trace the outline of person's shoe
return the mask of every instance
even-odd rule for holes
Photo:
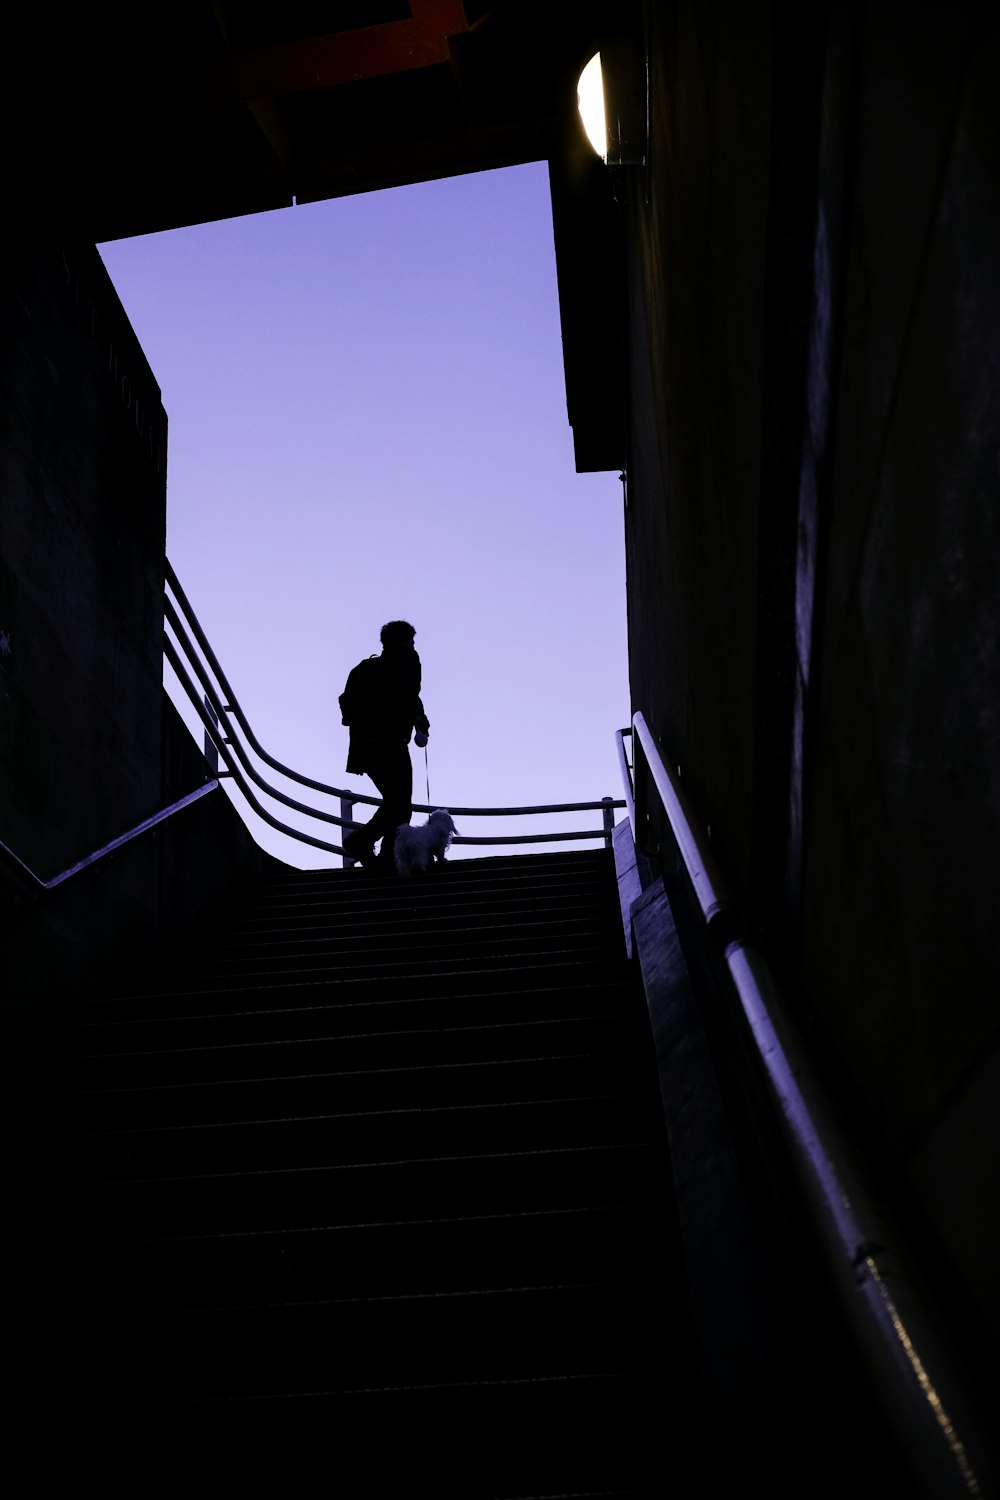
[[[361,830],[352,829],[342,839],[342,847],[346,855],[365,868],[375,867],[376,857],[373,844],[367,840]]]

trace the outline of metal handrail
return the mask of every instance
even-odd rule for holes
[[[357,826],[350,815],[355,803],[379,806],[381,798],[328,784],[294,770],[270,754],[259,741],[169,561],[165,559],[165,578],[177,605],[165,594],[165,622],[177,641],[164,631],[164,653],[205,729],[207,743],[222,758],[231,777],[257,815],[279,832],[331,853],[345,854],[341,846],[293,827],[272,816],[250,789],[247,778],[263,793],[302,814],[328,824],[349,828]],[[603,838],[609,845],[615,808],[625,807],[625,801],[606,797],[596,801],[509,807],[464,807],[447,805],[455,817],[504,817],[596,811],[602,812],[602,828],[560,832],[483,836],[455,835],[454,843],[485,846],[546,843]],[[243,739],[264,763],[298,784],[340,800],[340,815],[294,798],[265,780],[249,756]],[[413,804],[415,811],[429,813],[442,804]],[[182,655],[192,669],[201,689],[196,688],[181,659]]]
[[[226,765],[229,773],[254,811],[272,827],[301,841],[331,853],[342,854],[343,850],[338,845],[327,842],[281,822],[272,815],[258,800],[242,775],[229,749],[229,741],[220,737],[218,724],[214,723],[203,702],[199,697],[173,643],[165,632],[164,637],[164,652],[222,759]],[[331,815],[323,815],[340,824],[341,818],[333,819]]]
[[[200,623],[169,561],[165,558],[165,579],[175,597],[188,624],[225,695],[227,710],[233,713],[255,753],[266,763],[292,780],[321,792],[337,796],[343,795],[338,789],[308,777],[281,763],[267,752],[255,735]],[[188,643],[189,649],[186,653],[193,664],[196,658]],[[168,618],[172,612],[166,599]]]
[[[46,881],[39,876],[4,843],[0,840],[0,850],[39,891],[50,891],[144,833],[163,822],[217,788],[219,784],[218,779],[213,778],[83,858]]]
[[[623,786],[625,791],[625,804],[630,825],[633,843],[638,847],[635,800],[633,791],[632,776],[632,769],[629,763],[624,741],[626,736],[631,734],[631,730],[621,730],[616,733],[616,744]]]
[[[733,898],[727,891],[707,838],[696,826],[678,775],[666,765],[659,753],[642,714],[638,712],[633,719],[633,755],[636,741],[642,749],[655,787],[668,818],[706,923],[710,924],[720,915],[730,913],[734,906]]]
[[[722,911],[732,922],[736,907],[722,880],[704,834],[640,711],[635,713],[631,730],[618,731],[621,764],[628,774],[623,736],[632,734],[633,766],[626,785],[630,801],[642,803],[635,764],[640,750],[663,806],[687,875],[709,931],[721,940],[726,967],[751,1035],[803,1193],[843,1303],[881,1391],[887,1416],[910,1452],[919,1447],[915,1468],[924,1493],[935,1500],[986,1494],[969,1452],[971,1419],[963,1413],[963,1438],[958,1429],[955,1407],[961,1404],[962,1384],[934,1334],[889,1229],[878,1209],[784,1008],[765,957],[754,945],[716,923]],[[977,1462],[988,1463],[986,1444],[976,1435]]]

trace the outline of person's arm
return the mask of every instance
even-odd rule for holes
[[[414,694],[415,706],[413,722],[414,730],[425,737],[424,744],[429,733],[429,721],[427,717],[421,700],[420,693],[422,678],[422,673],[419,655],[414,651],[415,676],[414,683],[415,689]]]
[[[416,697],[416,710],[414,716],[414,729],[416,742],[420,748],[426,743],[429,732],[429,721],[424,710],[420,697]]]

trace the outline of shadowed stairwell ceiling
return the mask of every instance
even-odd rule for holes
[[[5,99],[8,141],[18,143],[10,183],[30,227],[45,233],[65,228],[97,241],[460,173],[509,166],[579,149],[575,83],[594,39],[596,6],[548,7],[516,0],[352,0],[340,5],[307,0],[229,4],[224,0],[159,0],[140,6],[112,2],[67,13],[25,7],[11,24],[11,84]]]

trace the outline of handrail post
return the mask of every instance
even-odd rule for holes
[[[655,857],[659,852],[658,848],[653,850],[650,839],[651,822],[648,809],[648,773],[645,769],[645,757],[640,738],[633,730],[632,739],[632,768],[634,811],[634,840],[637,848],[645,855]]]
[[[635,739],[631,725],[626,729],[617,731],[615,738],[625,797],[626,812],[630,824],[633,843],[637,844],[637,830],[635,801],[634,768],[630,766],[625,747],[626,734],[630,740]]]
[[[351,797],[342,795],[340,799],[340,815],[345,823],[350,823],[353,819],[354,802]],[[344,851],[343,858],[343,868],[352,868],[355,864],[355,860]],[[343,842],[344,831],[342,829],[341,842]]]
[[[609,850],[613,848],[614,817],[614,798],[605,795],[602,799],[603,814],[603,824],[605,847]]]

